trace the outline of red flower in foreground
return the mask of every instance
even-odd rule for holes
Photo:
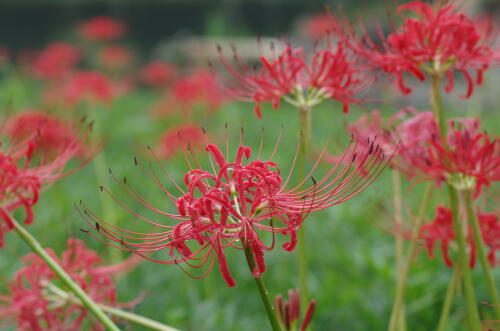
[[[81,59],[81,53],[77,48],[70,44],[63,42],[57,42],[49,45],[35,58],[33,65],[34,74],[39,78],[51,81],[55,81],[60,80],[66,77],[70,74]]]
[[[455,241],[455,234],[452,214],[451,210],[442,206],[438,206],[433,222],[422,225],[420,232],[419,238],[425,241],[426,248],[430,257],[434,258],[434,245],[439,242],[445,264],[450,268],[453,264],[449,253],[450,243]],[[493,214],[484,214],[478,213],[478,217],[481,233],[484,243],[489,249],[488,260],[493,268],[498,264],[495,259],[495,252],[500,249],[500,222],[497,215]],[[467,235],[469,248],[470,260],[469,265],[472,269],[475,265],[476,253],[476,245],[473,238],[472,229],[468,227]]]
[[[207,145],[208,139],[205,133],[196,125],[187,124],[173,127],[171,128],[162,135],[160,139],[160,145],[158,148],[158,154],[162,157],[169,158],[175,155],[180,151],[195,150],[201,150]]]
[[[133,55],[132,51],[128,48],[123,46],[117,45],[111,45],[105,47],[101,49],[98,58],[99,62],[102,67],[113,70],[117,70],[122,69],[130,65],[133,60]]]
[[[64,98],[67,103],[72,106],[83,101],[107,103],[113,99],[113,87],[110,82],[105,76],[98,72],[90,71],[80,71],[73,74],[63,87]]]
[[[287,184],[292,172],[284,179],[278,166],[272,160],[264,161],[260,159],[260,152],[255,161],[247,161],[253,153],[249,147],[239,145],[235,160],[231,163],[216,145],[210,144],[206,147],[211,165],[205,171],[201,166],[186,173],[183,186],[175,183],[169,173],[165,173],[173,186],[181,193],[178,197],[161,184],[156,173],[136,161],[137,165],[157,184],[176,211],[159,209],[146,201],[139,192],[131,187],[125,178],[122,182],[114,177],[115,181],[132,199],[170,222],[154,221],[148,217],[139,215],[123,203],[119,204],[134,216],[158,228],[155,233],[141,233],[115,227],[99,217],[82,204],[82,217],[110,244],[119,249],[135,252],[152,261],[167,264],[185,263],[195,269],[207,266],[207,270],[201,277],[208,273],[216,261],[222,275],[228,286],[235,286],[235,281],[230,272],[226,258],[226,249],[250,249],[256,264],[252,274],[257,277],[266,270],[263,252],[273,250],[275,243],[274,239],[269,246],[259,236],[263,232],[288,236],[290,240],[282,245],[283,250],[291,251],[296,247],[298,229],[310,212],[320,210],[348,200],[364,190],[380,173],[386,165],[378,147],[369,153],[356,155],[356,144],[350,145],[343,158],[350,162],[340,162],[317,181],[312,178],[312,185],[305,179],[295,187],[289,188]],[[157,259],[147,255],[162,250],[168,251],[168,259]],[[110,194],[106,188],[100,188]],[[316,170],[316,164],[311,173]]]
[[[458,10],[457,4],[440,5],[438,0],[434,6],[421,1],[413,1],[399,6],[398,13],[410,12],[417,17],[406,18],[401,26],[388,36],[381,49],[373,42],[368,39],[368,48],[362,50],[368,59],[384,70],[386,73],[397,76],[398,85],[402,93],[409,94],[412,90],[404,84],[404,73],[409,73],[421,81],[425,80],[425,74],[438,75],[445,75],[448,81],[445,91],[452,92],[454,85],[454,71],[461,72],[467,81],[468,87],[464,97],[468,98],[472,95],[474,86],[482,84],[484,71],[488,69],[494,60],[495,53],[487,43],[492,30],[487,28],[485,22],[476,22]],[[476,80],[471,77],[470,70],[475,70],[477,74]]]
[[[164,87],[171,83],[177,74],[177,70],[175,66],[165,63],[158,61],[153,61],[143,68],[140,72],[140,78],[145,84],[157,87]]]
[[[57,144],[57,152],[44,145],[50,141],[44,128],[40,128],[40,137],[35,130],[28,138],[16,142],[12,145],[0,144],[0,247],[3,246],[3,233],[12,229],[13,225],[9,214],[21,208],[24,212],[24,224],[30,224],[34,221],[33,207],[38,202],[40,193],[44,185],[49,185],[72,172],[64,172],[65,166],[81,149],[81,143],[75,139],[64,139]],[[82,162],[81,166],[85,165],[89,159]]]
[[[424,158],[424,162],[418,165],[424,177],[435,180],[437,184],[447,182],[459,189],[464,190],[474,190],[475,197],[479,196],[483,186],[489,186],[491,182],[500,180],[500,173],[498,169],[500,165],[500,142],[497,140],[490,140],[487,134],[479,131],[479,123],[475,120],[463,120],[462,123],[451,121],[446,143],[437,138],[430,140]]]
[[[13,280],[9,285],[9,295],[0,296],[0,316],[4,321],[9,320],[17,325],[17,330],[28,331],[61,331],[80,330],[88,323],[92,330],[105,330],[104,326],[91,317],[85,307],[70,300],[60,295],[62,289],[57,287],[58,278],[36,254],[29,254],[23,260],[25,266],[17,272]],[[59,264],[95,302],[113,307],[131,307],[137,303],[118,304],[115,284],[110,274],[125,271],[137,263],[133,260],[127,260],[117,265],[111,266],[99,266],[101,260],[96,252],[87,248],[83,242],[77,239],[70,239],[67,243],[67,248],[59,259],[51,249],[46,250]]]
[[[80,26],[79,31],[80,35],[84,38],[90,41],[108,41],[115,40],[121,38],[125,34],[126,30],[126,25],[122,22],[109,17],[102,16],[98,16],[87,21]]]
[[[357,95],[368,87],[374,81],[367,73],[367,69],[352,51],[349,42],[339,34],[341,40],[334,45],[328,43],[324,49],[318,49],[311,55],[306,54],[301,48],[294,48],[289,44],[281,45],[282,49],[276,54],[275,46],[271,43],[271,53],[273,57],[260,56],[261,66],[258,70],[243,62],[233,48],[234,66],[220,50],[220,60],[234,80],[226,83],[226,90],[229,95],[238,100],[256,103],[254,110],[257,116],[261,117],[261,104],[270,101],[275,109],[279,108],[281,98],[297,107],[311,107],[327,99],[333,99],[343,104],[344,113],[349,111],[349,104],[361,102]]]
[[[275,304],[278,318],[281,324],[285,331],[297,330],[296,327],[300,319],[300,310],[301,306],[300,301],[300,296],[299,289],[294,290],[288,290],[288,301],[284,301],[281,295],[276,296],[275,300]],[[316,306],[316,301],[312,300],[308,305],[306,312],[300,325],[299,331],[305,331],[310,323]]]

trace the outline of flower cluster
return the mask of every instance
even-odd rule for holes
[[[81,52],[73,45],[63,42],[57,42],[49,45],[35,58],[33,65],[33,70],[36,77],[50,81],[59,81],[67,77],[72,71],[81,59]]]
[[[143,83],[151,86],[160,87],[164,87],[171,83],[175,77],[178,70],[172,65],[158,61],[153,61],[144,67],[140,72],[140,78]]]
[[[270,101],[275,109],[279,108],[280,100],[282,99],[298,107],[311,107],[327,99],[333,99],[343,104],[343,112],[348,112],[350,104],[361,102],[357,95],[369,87],[373,80],[367,73],[367,68],[353,51],[348,40],[343,37],[334,44],[327,41],[325,49],[317,49],[313,54],[309,55],[301,48],[295,48],[288,44],[280,44],[281,50],[275,50],[275,43],[271,44],[271,53],[274,57],[260,56],[261,68],[257,69],[251,67],[242,60],[234,48],[233,50],[234,64],[226,58],[219,47],[220,60],[234,80],[225,84],[227,93],[235,99],[244,101],[255,102],[255,114],[261,118],[261,104]]]
[[[454,87],[454,72],[462,73],[467,82],[468,87],[464,97],[468,98],[472,95],[474,86],[482,84],[484,71],[488,69],[495,58],[495,51],[488,45],[490,29],[470,18],[459,10],[457,4],[452,3],[443,5],[438,1],[433,5],[420,1],[412,1],[398,7],[397,13],[410,12],[417,16],[404,19],[403,24],[388,36],[383,42],[383,47],[381,48],[369,38],[366,38],[368,47],[360,48],[366,58],[387,73],[397,77],[398,86],[402,93],[408,94],[412,91],[404,82],[404,74],[409,73],[421,81],[426,80],[426,74],[440,76],[445,74],[447,81],[446,92],[451,92]],[[470,70],[476,70],[477,77],[473,80]]]
[[[23,259],[25,266],[16,273],[13,280],[8,284],[9,294],[0,296],[0,316],[5,321],[9,319],[16,323],[18,330],[27,331],[40,331],[44,330],[65,331],[80,329],[87,326],[94,330],[105,330],[104,326],[89,316],[87,309],[79,303],[77,298],[57,287],[57,276],[45,263],[41,258],[34,254],[30,254]],[[115,284],[110,275],[124,270],[136,263],[132,260],[126,260],[120,264],[112,266],[100,266],[101,260],[96,252],[87,248],[83,242],[77,239],[68,239],[67,248],[59,259],[52,250],[46,250],[52,257],[95,302],[115,307],[131,307],[136,303],[118,304]]]
[[[455,234],[453,222],[453,218],[451,210],[442,206],[438,206],[434,220],[430,223],[425,224],[421,226],[420,231],[419,238],[424,241],[430,258],[434,257],[434,247],[437,241],[440,245],[444,262],[450,268],[453,264],[449,253],[450,243],[455,241]],[[482,237],[485,245],[489,247],[488,259],[492,267],[495,267],[498,263],[495,258],[496,251],[500,249],[500,222],[497,215],[491,214],[477,213]],[[473,269],[476,259],[476,244],[472,235],[472,229],[468,226],[468,231],[466,236],[469,248],[469,266]]]
[[[38,201],[41,189],[46,185],[53,183],[70,172],[63,172],[69,160],[83,151],[81,143],[69,130],[66,126],[54,119],[42,114],[30,113],[16,117],[2,125],[7,132],[0,132],[0,137],[11,140],[10,144],[4,143],[0,145],[0,248],[3,244],[3,233],[12,229],[13,225],[10,215],[13,211],[20,209],[24,210],[24,224],[30,224],[34,221],[33,208]],[[20,127],[19,124],[24,122],[31,127]],[[82,162],[82,166],[88,161]],[[55,132],[51,130],[61,130]]]
[[[124,23],[116,20],[109,17],[103,16],[99,16],[91,19],[83,23],[80,27],[79,31],[81,36],[85,39],[91,41],[109,41],[118,39],[122,37],[125,33],[127,29]]]
[[[235,286],[235,281],[230,272],[224,251],[229,248],[250,250],[255,262],[253,274],[256,278],[266,270],[264,252],[274,249],[275,242],[267,246],[259,235],[264,232],[288,236],[289,240],[282,245],[283,250],[292,251],[297,244],[297,231],[309,213],[346,201],[362,191],[380,174],[386,164],[379,148],[357,155],[355,142],[347,149],[342,161],[332,168],[319,180],[312,179],[313,185],[309,186],[305,179],[293,188],[287,188],[291,174],[284,180],[279,167],[271,160],[263,161],[259,159],[245,163],[251,156],[251,148],[239,145],[235,161],[230,163],[217,146],[210,143],[206,148],[211,162],[211,172],[200,168],[189,171],[184,177],[185,189],[173,181],[171,176],[167,174],[170,181],[183,195],[177,197],[160,184],[155,173],[146,172],[176,206],[177,212],[163,211],[151,205],[135,190],[130,188],[125,178],[123,183],[114,177],[116,182],[137,202],[162,216],[175,220],[173,225],[162,224],[135,213],[129,207],[121,206],[138,218],[160,228],[156,233],[140,233],[118,228],[101,219],[84,205],[82,215],[92,227],[108,240],[118,243],[115,247],[137,253],[146,258],[160,263],[175,264],[183,262],[194,268],[199,268],[208,264],[208,272],[216,260],[222,275],[228,286]],[[168,248],[169,259],[160,261],[144,254]],[[111,194],[106,188],[101,189]]]

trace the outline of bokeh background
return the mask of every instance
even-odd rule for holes
[[[0,44],[8,47],[14,56],[22,52],[42,49],[50,42],[62,40],[72,42],[76,40],[75,25],[97,15],[105,15],[125,21],[129,29],[126,36],[120,43],[134,50],[136,68],[154,59],[160,59],[188,70],[194,66],[204,66],[215,53],[215,43],[249,44],[259,35],[265,37],[285,37],[295,43],[309,45],[301,31],[301,26],[311,15],[323,12],[326,4],[334,12],[340,9],[355,21],[358,14],[365,14],[383,22],[386,12],[384,1],[364,0],[336,1],[237,0],[215,1],[155,1],[133,0],[93,1],[1,0],[0,5]],[[369,189],[355,199],[310,217],[306,225],[310,272],[310,295],[319,302],[313,324],[315,330],[384,330],[388,323],[395,286],[394,238],[391,233],[392,216],[391,173],[387,170]],[[200,280],[190,279],[177,267],[145,262],[117,281],[120,301],[129,301],[145,293],[144,298],[133,311],[183,330],[265,330],[268,326],[252,277],[239,253],[229,255],[231,269],[237,281],[237,287],[228,289],[215,268],[207,278]],[[147,158],[146,145],[156,145],[161,134],[179,122],[168,118],[158,118],[150,108],[163,96],[157,91],[140,87],[117,98],[108,106],[96,106],[91,109],[67,110],[89,115],[94,120],[106,142],[103,152],[105,162],[120,176],[124,176],[148,198],[161,207],[164,202],[160,192],[133,165],[133,157]],[[57,183],[46,192],[36,210],[36,221],[30,228],[44,245],[60,252],[69,237],[79,237],[100,253],[105,261],[117,261],[125,257],[79,231],[86,226],[72,204],[82,199],[97,213],[112,215],[122,226],[136,221],[125,212],[100,196],[97,185],[109,185],[119,197],[123,195],[99,167],[92,163],[85,168]],[[251,104],[227,102],[216,112],[205,113],[202,104],[195,111],[202,114],[197,122],[217,139],[223,139],[224,124],[229,123],[231,142],[236,145],[240,125],[245,128],[245,138],[250,146],[258,146],[261,125],[265,128],[265,150],[271,153],[281,125],[285,136],[278,150],[278,158],[288,167],[296,146],[298,124],[294,109],[284,104],[277,112],[265,105],[263,120],[255,119]],[[365,109],[353,108],[349,115],[343,115],[338,104],[327,102],[314,109],[314,141],[318,149],[329,138],[334,140],[332,153],[339,152],[349,141],[346,124],[354,121],[370,108],[380,108],[383,114],[390,114],[409,103],[418,109],[427,108],[426,87],[422,86],[409,98],[402,99],[395,87],[384,82],[370,93],[385,103],[369,105]],[[408,330],[430,330],[436,325],[451,272],[439,259],[430,260],[423,250],[419,255],[408,285]],[[460,100],[455,97],[445,97],[445,106],[456,116],[481,115],[497,119],[483,122],[487,130],[499,132],[498,70],[487,75],[486,82],[472,100]],[[0,107],[17,109],[40,108],[41,83],[3,72],[0,82]],[[268,270],[265,277],[272,296],[298,286],[296,254],[276,250],[266,255]],[[13,235],[9,235],[0,255],[0,289],[4,292],[6,283],[21,265],[20,260],[29,250]],[[406,199],[405,212],[409,221],[422,195],[421,186],[406,186],[402,188]],[[495,14],[499,11],[500,3],[494,0],[473,2],[471,12]],[[183,157],[179,156],[164,162],[179,178],[186,168]],[[462,315],[451,315],[450,330],[463,330]],[[479,276],[476,281],[479,299],[487,296]],[[436,197],[434,206],[445,199]],[[148,228],[138,223],[135,229]],[[144,330],[131,325],[130,330]]]

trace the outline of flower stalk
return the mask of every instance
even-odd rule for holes
[[[282,331],[281,327],[279,323],[276,315],[274,306],[270,300],[269,293],[267,289],[261,276],[257,277],[254,277],[263,303],[270,323],[273,331]],[[244,250],[246,259],[251,272],[254,270],[256,265],[251,248],[245,244]]]
[[[443,306],[439,320],[437,331],[446,331],[447,322],[448,320],[449,314],[453,300],[454,294],[457,287],[459,278],[458,273],[458,269],[456,265],[453,269],[453,273],[448,286]]]
[[[484,277],[495,314],[496,319],[500,320],[500,301],[498,293],[492,273],[489,265],[484,247],[484,242],[482,237],[478,219],[473,207],[472,191],[465,191],[465,198],[469,222],[472,226],[475,244],[477,249],[477,252],[479,257],[479,261],[483,270]]]
[[[78,284],[74,282],[71,278],[51,256],[47,253],[36,239],[14,219],[11,217],[12,224],[14,225],[14,229],[28,246],[33,250],[62,281],[79,299],[84,306],[110,331],[120,331],[118,327],[113,322],[93,300],[82,290]]]
[[[477,301],[472,281],[472,276],[467,261],[465,250],[465,240],[462,225],[459,219],[458,204],[459,203],[457,191],[449,184],[448,188],[450,200],[450,206],[452,211],[455,234],[458,247],[458,267],[460,272],[463,276],[466,300],[470,325],[473,330],[481,330],[481,324],[477,306],[476,303]]]
[[[177,331],[179,330],[153,320],[124,310],[97,303],[97,306],[103,311],[109,314],[149,328],[153,330],[164,331]],[[51,292],[57,295],[62,299],[69,301],[74,304],[79,305],[83,305],[81,301],[55,285],[50,282],[47,286]]]

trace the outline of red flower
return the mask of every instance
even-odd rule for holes
[[[299,289],[294,290],[288,290],[288,301],[284,301],[281,295],[275,296],[275,304],[277,312],[277,315],[285,331],[297,330],[296,327],[300,319],[300,296]],[[307,309],[302,321],[298,330],[305,331],[310,323],[316,306],[316,301],[312,300],[308,305]]]
[[[176,76],[177,70],[175,66],[165,63],[158,61],[153,61],[146,66],[141,70],[140,75],[141,79],[145,84],[157,87],[164,87],[171,83]]]
[[[36,254],[29,254],[23,260],[25,266],[17,272],[13,280],[9,285],[9,295],[1,296],[0,315],[4,320],[9,319],[17,324],[17,330],[30,331],[43,331],[47,330],[67,331],[81,329],[84,322],[88,321],[92,330],[105,330],[104,326],[91,317],[85,307],[59,295],[61,289],[56,286],[58,278]],[[77,283],[95,302],[114,307],[130,307],[136,303],[120,304],[117,300],[116,287],[110,274],[128,269],[136,262],[130,259],[112,267],[100,266],[101,260],[95,252],[87,248],[83,242],[77,239],[70,239],[67,243],[67,248],[59,259],[51,249],[46,250]]]
[[[70,44],[63,42],[56,42],[58,43],[53,43],[46,47],[35,59],[33,65],[34,74],[39,78],[51,81],[57,81],[66,77],[70,74],[81,59],[81,54],[78,49]]]
[[[427,3],[420,1],[413,1],[400,6],[397,13],[412,12],[417,18],[406,18],[401,26],[387,37],[383,44],[383,50],[376,46],[374,42],[368,40],[368,48],[363,50],[367,58],[389,74],[397,76],[398,85],[402,93],[409,94],[412,90],[404,84],[404,72],[411,74],[421,81],[425,80],[425,74],[445,75],[448,81],[445,91],[450,93],[453,89],[454,71],[462,73],[466,80],[468,85],[467,91],[463,97],[471,97],[475,85],[480,85],[483,80],[483,74],[494,60],[495,53],[487,43],[492,30],[485,28],[484,22],[476,22],[463,13],[459,11],[456,4],[439,5],[437,0],[434,7]],[[477,74],[476,80],[472,78],[470,70],[475,70]]]
[[[332,31],[339,28],[339,23],[334,17],[331,13],[327,12],[314,15],[309,17],[301,24],[300,29],[304,35],[310,38],[315,40],[320,39],[327,36],[332,33]]]
[[[34,219],[33,208],[39,199],[40,192],[45,185],[50,185],[62,177],[76,171],[63,172],[69,160],[82,151],[80,140],[68,137],[60,137],[61,141],[56,143],[52,140],[57,134],[48,133],[46,128],[32,128],[34,131],[24,139],[16,136],[13,140],[14,145],[0,144],[0,247],[3,246],[3,233],[12,229],[13,225],[9,214],[21,208],[24,212],[24,223],[31,224]],[[12,129],[17,127],[8,122],[0,127]],[[54,119],[50,121],[40,121],[40,125],[50,124],[55,125]],[[82,162],[80,166],[84,166],[90,159],[90,156]],[[6,135],[0,133],[0,136],[9,137],[9,131]]]
[[[287,184],[291,174],[284,180],[279,167],[272,160],[262,161],[259,154],[256,161],[243,161],[251,157],[251,148],[239,145],[235,161],[230,163],[216,145],[210,144],[206,148],[211,164],[206,171],[201,166],[186,173],[183,186],[176,184],[167,172],[168,180],[181,192],[179,197],[162,186],[156,173],[136,162],[159,187],[176,208],[178,212],[164,211],[147,202],[136,190],[131,188],[124,177],[123,183],[114,177],[116,182],[133,200],[161,216],[171,219],[174,223],[170,225],[163,224],[136,213],[124,204],[119,204],[138,219],[145,221],[158,228],[158,233],[141,233],[115,227],[99,217],[82,204],[82,217],[107,240],[120,244],[109,243],[119,249],[135,252],[152,261],[167,264],[177,264],[182,262],[196,269],[207,266],[208,270],[201,277],[208,273],[216,261],[222,275],[229,287],[235,286],[235,281],[229,270],[225,250],[230,248],[241,249],[245,247],[251,250],[256,264],[253,274],[256,278],[266,270],[264,252],[274,249],[274,240],[267,246],[260,237],[261,232],[269,232],[275,235],[280,234],[289,237],[289,241],[282,245],[283,250],[291,251],[296,247],[298,229],[310,212],[323,209],[350,199],[365,189],[380,173],[385,165],[379,148],[374,148],[371,152],[359,155],[355,153],[355,145],[350,145],[343,158],[351,161],[339,163],[317,181],[313,179],[311,186],[306,178],[295,187],[289,188]],[[155,252],[167,248],[170,258],[162,261],[144,254],[148,252]],[[369,170],[369,174],[360,175],[361,169]],[[353,167],[358,157],[361,161]],[[111,194],[107,189],[100,189]]]
[[[90,41],[108,41],[115,40],[121,38],[125,34],[126,30],[126,25],[122,22],[109,17],[102,16],[98,16],[91,19],[82,24],[79,29],[79,32],[82,37]]]
[[[261,68],[257,70],[244,63],[233,48],[233,53],[235,65],[231,64],[221,51],[220,54],[221,62],[234,79],[226,84],[227,93],[232,97],[239,100],[256,102],[254,110],[257,116],[261,118],[261,103],[270,101],[275,109],[279,108],[281,98],[297,107],[311,107],[327,99],[334,99],[343,104],[344,112],[348,112],[348,104],[361,102],[356,95],[365,89],[371,84],[372,80],[367,74],[367,68],[362,65],[359,58],[351,51],[350,43],[338,33],[341,38],[334,46],[328,43],[325,49],[318,49],[311,55],[306,54],[301,48],[294,48],[289,44],[282,45],[282,50],[276,55],[275,45],[271,43],[271,54],[275,55],[271,58],[264,56],[260,56]]]
[[[185,114],[189,113],[193,107],[200,104],[206,106],[211,110],[219,109],[225,100],[219,85],[217,78],[215,74],[205,69],[197,69],[190,73],[189,75],[177,80],[171,88],[171,96],[176,104],[180,106]]]
[[[128,48],[123,46],[115,45],[111,45],[103,48],[100,51],[98,59],[101,66],[113,70],[117,70],[122,69],[130,65],[133,60],[133,55],[132,51]]]
[[[43,154],[43,157],[50,159],[60,154],[68,147],[68,144],[75,144],[81,156],[84,152],[85,147],[80,143],[78,135],[75,132],[68,124],[49,114],[40,110],[26,110],[16,115],[9,119],[6,125],[5,134],[14,142],[21,142],[32,137],[35,133],[36,145],[36,151]]]
[[[424,177],[435,180],[438,185],[442,182],[447,182],[459,189],[475,190],[475,197],[479,196],[483,186],[489,186],[491,182],[500,180],[500,174],[498,171],[500,164],[500,144],[498,140],[490,140],[487,134],[479,131],[479,123],[475,120],[465,120],[460,123],[452,121],[450,123],[450,129],[448,133],[447,142],[442,141],[436,137],[429,141],[429,145],[424,156],[424,162],[419,165],[421,171]]]
[[[208,141],[206,134],[202,130],[202,129],[195,125],[188,124],[173,127],[166,131],[160,138],[160,146],[158,147],[159,155],[162,157],[169,158],[175,156],[179,151],[196,150],[202,149],[207,145]]]
[[[424,240],[429,255],[432,259],[434,256],[433,250],[436,242],[439,242],[445,264],[449,267],[454,266],[449,253],[450,242],[456,241],[452,214],[451,210],[442,206],[438,206],[433,222],[425,224],[421,226],[419,238]],[[500,249],[500,223],[496,214],[478,214],[479,224],[484,244],[489,247],[488,260],[493,267],[497,264],[495,260],[495,252]],[[472,269],[475,265],[476,253],[476,245],[472,233],[472,229],[468,226],[466,235],[468,240],[470,258],[469,265]]]
[[[73,74],[63,87],[64,99],[68,104],[73,106],[78,103],[84,101],[107,103],[113,99],[113,87],[107,78],[99,72],[89,71],[80,71]]]

